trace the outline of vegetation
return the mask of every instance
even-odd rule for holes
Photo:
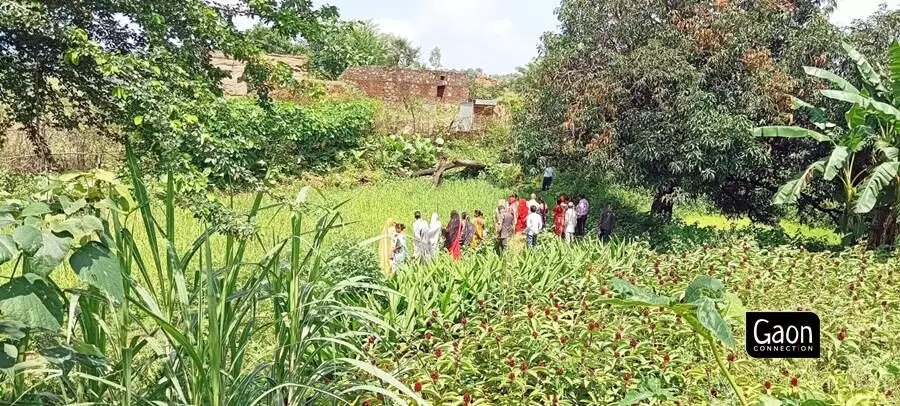
[[[311,1],[129,1],[57,2],[16,0],[0,3],[0,124],[23,128],[45,171],[37,176],[0,172],[0,402],[16,404],[389,405],[464,404],[685,404],[842,405],[895,404],[900,377],[898,255],[893,251],[900,214],[899,154],[900,12],[884,9],[844,30],[827,22],[831,2],[812,1],[560,2],[560,31],[544,35],[538,58],[515,75],[488,79],[477,69],[468,69],[473,97],[499,99],[498,115],[480,134],[455,134],[450,126],[459,106],[435,106],[413,96],[398,105],[329,91],[329,80],[295,81],[292,69],[262,57],[264,52],[308,55],[313,77],[334,80],[348,67],[367,64],[422,67],[421,50],[406,39],[387,35],[370,23],[341,20],[335,7],[314,7]],[[546,232],[535,250],[515,236],[508,251],[497,254],[493,246],[495,204],[511,194],[535,194],[552,204],[560,194],[590,198],[590,231],[603,207],[614,205],[618,224],[611,242],[589,236],[570,245]],[[429,264],[413,260],[385,275],[373,248],[388,218],[410,225],[414,211],[447,219],[451,210],[485,213],[487,239],[454,262],[445,253]],[[750,360],[742,347],[745,310],[814,310],[822,320],[822,358],[812,360]],[[106,170],[58,174],[47,131],[91,131],[124,151],[119,165]],[[215,51],[243,62],[251,98],[224,98],[219,86],[223,73],[209,63]],[[487,167],[450,173],[439,188],[409,175],[460,158],[481,160]],[[550,191],[537,191],[545,164],[558,168]],[[232,23],[237,16],[258,19],[259,26],[242,32]],[[441,67],[439,48],[429,54],[430,66]],[[274,100],[289,92],[295,101]]]

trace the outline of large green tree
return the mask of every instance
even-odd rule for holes
[[[833,63],[830,55],[839,49],[840,33],[827,19],[831,2],[805,0],[776,2],[760,0],[738,2],[678,1],[652,2],[563,0],[559,8],[560,32],[545,35],[540,57],[527,69],[522,79],[529,103],[516,120],[522,135],[519,149],[524,163],[533,163],[542,157],[599,168],[654,191],[653,213],[669,217],[676,196],[706,195],[728,213],[747,214],[758,220],[771,221],[770,196],[811,155],[817,155],[816,146],[773,142],[765,147],[751,141],[748,130],[754,125],[783,123],[791,120],[789,93],[810,94],[817,84],[802,78],[802,65]],[[810,198],[809,203],[834,216],[834,208],[822,206],[820,198]]]
[[[131,1],[127,0],[77,1],[8,0],[0,3],[0,104],[8,105],[12,119],[25,128],[39,158],[50,169],[54,164],[44,133],[46,127],[74,128],[86,125],[105,131],[129,125],[136,112],[123,110],[126,106],[165,110],[165,106],[153,105],[159,98],[148,97],[147,103],[122,104],[123,96],[149,95],[147,84],[170,80],[180,82],[153,87],[160,90],[183,88],[186,83],[193,85],[184,92],[189,98],[200,92],[218,95],[218,85],[223,73],[210,63],[211,52],[220,51],[248,64],[247,80],[263,102],[267,101],[267,90],[277,69],[260,58],[260,49],[234,26],[233,18],[239,15],[256,17],[270,25],[281,36],[314,38],[321,34],[320,20],[336,16],[334,7],[315,8],[310,0],[264,1],[247,1],[228,6],[197,0]]]

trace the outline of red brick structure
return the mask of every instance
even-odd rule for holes
[[[419,98],[431,103],[450,104],[459,104],[469,101],[470,80],[465,74],[446,71],[424,70],[394,67],[368,66],[349,68],[341,75],[340,79],[354,84],[368,96],[386,101],[401,102],[410,98]]]

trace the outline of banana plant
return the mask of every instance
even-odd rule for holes
[[[761,127],[754,130],[754,134],[759,137],[806,138],[831,143],[834,147],[830,156],[814,162],[798,178],[787,183],[778,190],[774,199],[775,204],[794,203],[803,191],[811,182],[815,173],[822,172],[825,180],[830,181],[838,177],[844,189],[844,199],[845,209],[842,227],[843,231],[848,231],[849,223],[855,214],[866,214],[873,210],[884,192],[892,187],[894,191],[885,197],[885,204],[892,209],[895,218],[900,212],[900,161],[897,156],[900,144],[900,49],[900,42],[895,41],[890,45],[889,56],[890,61],[889,74],[886,78],[861,54],[848,44],[842,44],[847,56],[855,63],[863,85],[859,89],[846,79],[826,70],[813,67],[803,68],[808,75],[831,82],[833,88],[820,91],[823,96],[842,102],[851,103],[851,107],[845,114],[846,128],[841,128],[825,119],[825,111],[795,98],[794,107],[809,111],[815,130],[792,126],[777,126]],[[854,173],[854,165],[859,153],[871,146],[871,153],[865,156],[871,157],[865,168]]]

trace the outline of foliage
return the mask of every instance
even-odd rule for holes
[[[170,129],[169,136],[161,139],[156,137],[139,139],[135,147],[151,153],[150,157],[166,157],[165,161],[148,160],[148,166],[158,173],[172,171],[185,174],[200,172],[205,174],[211,184],[221,187],[245,187],[297,174],[301,171],[321,171],[333,167],[359,146],[371,130],[375,109],[371,102],[363,99],[343,102],[325,101],[314,105],[300,106],[286,102],[275,102],[268,111],[246,99],[218,99],[203,108],[184,113],[187,120]]]
[[[414,170],[433,167],[442,154],[444,142],[440,137],[434,140],[417,136],[409,137],[393,134],[394,135],[377,137],[368,142],[361,154],[360,158],[380,169],[388,171]]]
[[[812,67],[805,68],[809,75],[829,81],[835,88],[821,91],[822,95],[840,102],[850,103],[851,107],[845,114],[846,128],[841,128],[828,121],[824,111],[802,101],[795,102],[799,107],[810,110],[810,121],[817,127],[817,131],[796,127],[763,127],[756,130],[757,135],[791,138],[808,138],[833,144],[834,148],[829,157],[815,162],[797,179],[782,186],[774,199],[776,204],[794,203],[810,182],[815,172],[822,172],[825,180],[830,181],[838,175],[844,189],[843,201],[845,208],[841,224],[844,232],[851,232],[850,225],[856,214],[870,213],[880,201],[886,211],[891,211],[895,223],[900,210],[900,176],[897,150],[900,146],[900,93],[900,42],[894,41],[890,47],[890,76],[880,74],[872,64],[850,45],[845,44],[844,48],[850,59],[856,63],[864,87],[860,90],[849,81],[831,72]],[[876,246],[893,244],[894,236],[885,240],[879,237]],[[854,165],[858,160],[862,161],[860,165]]]
[[[290,217],[288,236],[266,235],[274,239],[259,258],[247,258],[249,242],[262,240],[262,234],[246,238],[217,235],[216,229],[206,228],[193,236],[175,219],[175,182],[169,177],[162,200],[156,200],[146,186],[129,147],[129,178],[123,180],[105,171],[48,178],[32,200],[9,201],[2,207],[3,231],[0,235],[0,263],[14,263],[10,279],[0,287],[0,307],[3,313],[3,367],[7,372],[3,394],[6,401],[33,403],[93,403],[115,396],[119,404],[173,402],[185,404],[290,403],[324,402],[369,389],[337,382],[339,377],[358,367],[391,384],[396,382],[377,368],[357,364],[358,347],[346,338],[391,330],[370,311],[345,304],[343,292],[378,287],[361,276],[334,283],[322,279],[324,263],[317,248],[337,221],[337,212],[307,203],[304,189],[291,201],[262,208],[262,194],[257,195],[246,217],[251,218],[270,210],[288,210]],[[310,235],[301,228],[307,213],[321,212]],[[67,274],[61,265],[66,259],[77,280],[60,287]],[[213,238],[222,238],[224,249],[213,251]],[[409,389],[397,384],[399,390],[417,398]]]
[[[320,31],[318,19],[336,13],[333,7],[316,8],[307,0],[274,4],[263,2],[240,2],[232,7],[197,0],[152,2],[110,1],[82,3],[15,0],[0,5],[0,104],[9,105],[14,120],[25,127],[39,157],[52,169],[53,160],[43,132],[45,127],[76,128],[83,125],[103,129],[116,136],[115,126],[129,127],[134,116],[142,115],[130,105],[120,103],[124,94],[141,101],[140,105],[168,112],[172,103],[160,104],[161,98],[146,90],[160,87],[162,92],[176,90],[170,97],[176,97],[187,82],[194,82],[189,95],[201,99],[198,93],[219,94],[218,84],[224,73],[209,63],[210,53],[220,51],[248,64],[246,80],[263,102],[267,100],[268,86],[278,69],[261,58],[257,47],[235,28],[232,18],[238,13],[272,24],[281,36],[313,37]]]
[[[441,60],[441,53],[440,48],[436,47],[431,50],[429,57],[429,63],[432,69],[438,69],[442,67]]]
[[[550,403],[567,404],[670,404],[738,404],[737,388],[750,403],[773,398],[790,405],[815,400],[828,404],[844,404],[854,397],[878,404],[893,403],[898,376],[890,374],[898,347],[890,332],[896,325],[895,287],[885,285],[897,279],[895,258],[879,258],[875,253],[855,248],[837,252],[815,253],[787,246],[763,247],[744,237],[718,239],[714,243],[667,254],[656,253],[639,244],[586,242],[572,247],[545,237],[540,248],[503,258],[488,254],[468,257],[457,263],[445,257],[432,265],[408,267],[387,280],[397,294],[390,293],[382,314],[398,331],[398,337],[380,337],[365,350],[371,362],[397,374],[399,379],[434,403],[505,404]],[[822,358],[818,360],[755,360],[747,357],[741,347],[744,338],[743,317],[745,309],[812,309],[822,320]]]
[[[826,57],[838,47],[839,31],[829,23],[821,1],[794,1],[789,8],[769,1],[653,3],[649,5],[614,0],[597,2],[563,1],[559,10],[561,33],[545,35],[540,58],[526,68],[516,87],[525,93],[526,106],[516,117],[521,163],[530,167],[547,157],[562,167],[584,165],[615,174],[627,182],[649,188],[655,197],[654,212],[668,218],[675,195],[705,195],[728,214],[747,214],[755,220],[774,221],[769,196],[789,176],[799,170],[797,159],[817,152],[808,146],[776,144],[769,154],[747,138],[746,132],[752,125],[785,123],[784,112],[790,107],[785,92],[810,94],[817,84],[797,79],[803,66],[817,59],[825,64],[837,63]],[[818,196],[805,206],[815,206],[823,200]],[[610,13],[619,17],[609,20]]]

